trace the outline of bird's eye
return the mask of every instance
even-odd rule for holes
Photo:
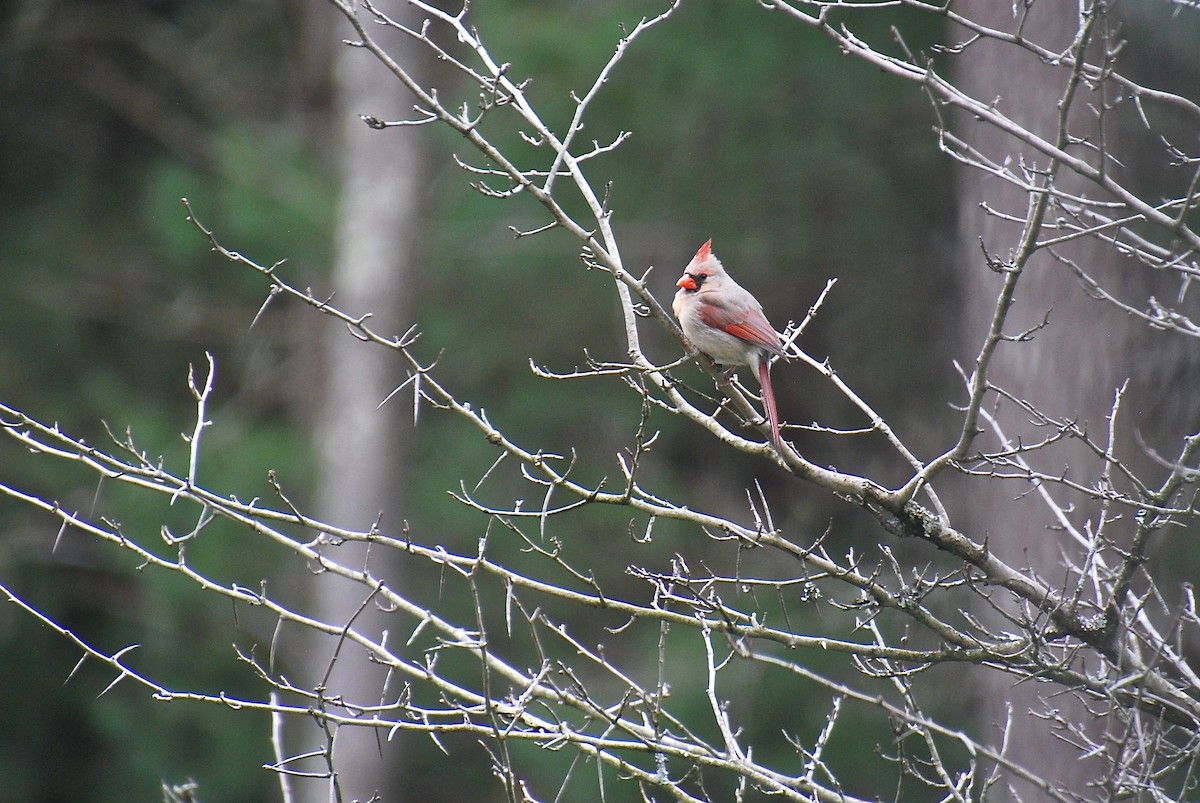
[[[697,286],[697,289],[704,284],[704,283],[709,277],[709,275],[705,273],[699,273],[692,276]]]

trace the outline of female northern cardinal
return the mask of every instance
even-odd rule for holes
[[[676,284],[680,288],[674,298],[673,309],[685,334],[694,345],[717,363],[730,366],[749,366],[756,371],[774,444],[782,452],[783,447],[780,435],[777,410],[769,373],[769,360],[772,355],[783,356],[782,341],[765,317],[757,300],[728,276],[719,260],[711,253],[711,238],[698,251]]]

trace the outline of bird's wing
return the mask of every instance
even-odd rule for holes
[[[782,355],[782,343],[778,335],[760,310],[750,307],[732,307],[714,303],[713,299],[700,297],[699,316],[704,323],[762,348],[773,354]]]

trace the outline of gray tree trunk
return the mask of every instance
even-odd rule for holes
[[[421,160],[418,130],[406,128],[371,130],[358,116],[365,114],[387,119],[404,116],[413,103],[405,87],[367,51],[341,46],[334,56],[335,127],[341,195],[338,214],[332,284],[339,308],[357,314],[372,312],[371,326],[382,333],[399,335],[408,328],[412,303],[408,293],[420,229]],[[408,406],[399,396],[379,409],[379,404],[406,374],[395,353],[359,341],[340,326],[328,328],[325,338],[325,372],[316,438],[320,475],[316,514],[325,522],[367,532],[379,518],[382,530],[397,533],[404,517]],[[334,759],[343,800],[370,800],[374,794],[391,803],[403,800],[402,736],[388,743],[386,735],[362,728],[342,728],[335,738]],[[384,697],[385,669],[367,661],[361,650],[343,649],[328,685],[356,701],[379,703]],[[364,587],[319,573],[312,578],[312,615],[325,622],[346,624],[364,603]],[[366,551],[360,543],[322,546],[342,565],[368,568],[391,585],[403,582],[400,569],[389,550]],[[317,684],[328,670],[336,643],[324,635],[310,640],[305,681]],[[354,621],[356,627],[378,638],[383,630],[397,626],[372,603]],[[308,782],[295,786],[301,801],[326,803],[330,798],[327,785]],[[400,688],[397,680],[385,691],[388,700],[393,702]],[[413,64],[411,54],[401,54],[401,63]],[[397,48],[407,44],[397,36]]]
[[[1131,379],[1121,414],[1149,437],[1169,401],[1161,391],[1162,378],[1178,371],[1185,354],[1167,336],[1087,294],[1069,268],[1044,251],[1034,256],[1023,275],[1006,331],[1013,334],[1037,325],[1049,313],[1049,325],[1025,343],[1003,345],[993,366],[991,381],[1047,414],[1080,422],[1102,443],[1116,388]],[[992,688],[977,688],[982,728],[1005,722],[1007,705],[1012,707],[1009,756],[1036,774],[1080,794],[1102,773],[1102,763],[1081,759],[1068,734],[1048,724],[1047,713],[1055,712],[1069,722],[1088,724],[1092,718],[1069,693],[1049,698],[1039,683],[992,674]],[[980,245],[993,257],[1005,260],[1017,246],[1022,224],[987,213],[980,204],[1022,220],[1030,202],[1024,191],[979,170],[960,168],[960,263],[963,274],[965,340],[962,354],[975,354],[991,319],[1001,277],[986,268]],[[985,40],[972,44],[956,61],[956,84],[977,98],[994,102],[1003,113],[1047,140],[1055,141],[1060,103],[1069,74],[1066,67],[1047,65],[1016,47]],[[973,487],[970,510],[961,511],[975,536],[989,538],[989,545],[1002,559],[1030,568],[1053,585],[1063,584],[1062,535],[1030,486],[982,480]],[[1144,268],[1123,260],[1095,237],[1058,246],[1058,253],[1106,280],[1106,287],[1136,295]],[[1075,3],[1034,2],[1024,32],[1039,44],[1060,52],[1070,45],[1077,27]],[[1044,168],[1047,162],[996,128],[961,119],[956,131],[989,159]],[[1096,477],[1095,458],[1077,440],[1032,457],[1038,469],[1084,481]],[[963,0],[955,10],[990,27],[1013,30],[1013,3],[998,0]],[[1082,86],[1070,117],[1071,134],[1100,142],[1100,129],[1091,110],[1101,99]],[[1012,404],[1002,404],[996,412],[1009,432],[1028,431],[1028,416]],[[1063,496],[1063,503],[1077,503],[1070,516],[1080,528],[1098,512],[1093,504]],[[1059,188],[1096,197],[1097,189],[1063,173]],[[1113,145],[1121,141],[1122,128],[1115,113],[1106,122],[1105,141]],[[1141,450],[1130,438],[1119,444],[1128,463],[1139,467]],[[1028,787],[1017,791],[1026,799],[1036,799],[1039,793]]]

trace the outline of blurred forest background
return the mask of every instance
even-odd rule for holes
[[[195,404],[185,385],[187,366],[214,355],[219,370],[202,472],[214,489],[241,496],[268,495],[267,469],[276,470],[296,500],[312,500],[322,483],[314,441],[330,362],[314,358],[337,325],[295,305],[276,303],[249,329],[266,295],[263,281],[215,256],[179,205],[183,196],[223,243],[266,265],[286,258],[292,283],[331,293],[345,115],[334,76],[335,51],[350,31],[325,2],[9,0],[0,17],[0,400],[97,443],[129,427],[142,447],[179,467]],[[587,140],[632,131],[629,142],[591,164],[598,184],[608,183],[626,264],[636,274],[649,266],[667,304],[679,271],[706,238],[779,326],[802,317],[830,276],[839,283],[802,344],[811,355],[835,355],[841,374],[918,448],[961,391],[951,360],[969,359],[979,344],[960,339],[954,166],[937,151],[929,103],[916,85],[903,85],[838,52],[828,41],[747,2],[685,2],[676,16],[627,54],[592,114]],[[581,269],[576,244],[558,232],[515,241],[507,227],[537,225],[533,204],[499,204],[474,193],[450,156],[463,144],[441,129],[404,128],[369,134],[418,140],[423,152],[419,220],[399,332],[417,323],[425,352],[467,399],[479,398],[517,436],[535,432],[551,443],[601,445],[626,439],[631,397],[587,383],[548,383],[529,372],[526,360],[567,371],[600,343],[621,355],[621,326],[606,279]],[[80,656],[73,646],[10,606],[0,607],[0,797],[6,800],[155,800],[160,782],[195,778],[205,801],[276,800],[266,717],[151,700],[144,690],[124,683],[98,698],[112,674],[82,670],[66,682]],[[138,642],[142,660],[166,683],[261,695],[252,674],[232,659],[230,610],[196,603],[196,590],[174,577],[139,575],[129,557],[71,538],[52,553],[54,525],[0,498],[0,578],[32,604],[109,650]],[[472,7],[475,23],[517,74],[534,76],[532,92],[551,121],[569,119],[572,91],[588,86],[611,53],[620,27],[650,12],[647,2],[534,2],[481,0]],[[494,457],[484,439],[454,418],[426,410],[415,429],[407,407],[403,503],[386,517],[439,533],[439,544],[470,552],[481,531],[480,517],[448,497],[463,478],[479,477]],[[745,475],[769,490],[793,478],[727,454],[680,421],[658,414],[662,485],[745,506]],[[1166,3],[1127,2],[1128,24],[1153,30],[1160,49],[1131,55],[1154,86],[1198,80],[1196,31],[1173,25]],[[90,476],[22,456],[0,443],[0,476],[87,510],[98,491]],[[797,366],[779,366],[775,382],[785,420],[836,425],[847,404]],[[464,742],[460,765],[420,757],[433,746],[413,738],[414,793],[439,800],[441,772],[478,773],[480,788],[498,796],[484,757]],[[854,514],[829,499],[779,507],[777,526],[822,531],[829,520],[847,521],[839,536],[854,539]],[[594,553],[591,566],[618,579],[627,561],[608,532],[559,534]],[[164,513],[121,504],[121,492],[105,491],[126,530],[157,530]],[[206,556],[254,577],[273,571],[248,539],[244,551]],[[919,48],[942,32],[935,16],[913,15],[903,28],[909,47]],[[665,563],[677,548],[698,561],[711,545],[672,541],[669,529],[655,541]],[[804,444],[800,451],[817,464],[845,459],[828,440]],[[678,350],[661,332],[650,332],[649,354],[666,363]],[[774,728],[777,704],[764,699],[759,727]],[[356,108],[353,114],[405,115],[401,109]],[[533,297],[554,299],[553,306],[522,304]],[[886,479],[889,466],[862,471]]]

